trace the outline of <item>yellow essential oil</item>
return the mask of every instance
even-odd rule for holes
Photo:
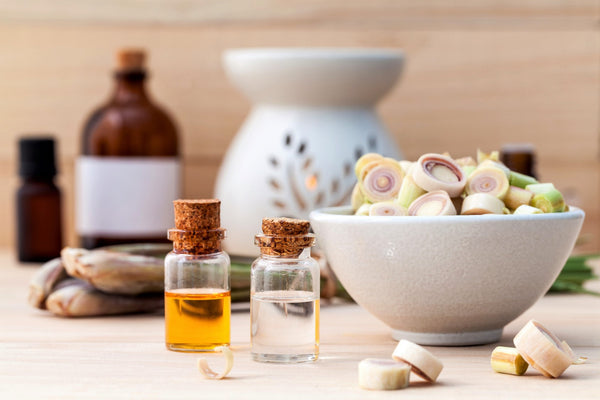
[[[166,345],[169,350],[182,351],[212,351],[216,346],[229,345],[230,339],[231,292],[218,289],[195,288],[189,289],[176,289],[165,292],[165,327]]]

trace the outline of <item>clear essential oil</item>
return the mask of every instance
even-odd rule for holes
[[[253,358],[257,361],[286,362],[293,362],[312,361],[317,359],[319,351],[319,299],[313,292],[299,291],[271,291],[256,294],[252,296],[251,309],[251,330]]]
[[[315,243],[314,234],[309,233],[310,225],[308,221],[288,218],[264,218],[262,222],[262,233],[255,236],[255,244],[260,247],[261,255],[253,263],[251,269],[251,353],[253,360],[261,362],[290,363],[317,361],[319,350],[320,265],[310,255],[310,249]]]
[[[230,327],[231,297],[229,291],[210,289],[176,289],[165,292],[165,335],[167,348],[171,350],[184,351],[209,351],[218,346],[229,345],[230,341]]]

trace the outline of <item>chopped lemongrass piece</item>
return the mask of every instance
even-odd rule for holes
[[[508,179],[509,179],[510,175],[510,169],[500,162],[491,160],[488,159],[481,162],[478,166],[478,168],[485,167],[490,167],[497,168],[503,171]]]
[[[437,379],[443,368],[442,362],[435,356],[423,347],[419,345],[404,339],[401,339],[393,352],[392,357],[395,360],[404,362],[410,365],[414,373],[429,382],[435,382]]]
[[[551,183],[536,183],[534,184],[530,184],[525,187],[526,190],[530,191],[535,194],[544,193],[546,193],[556,189],[554,185]]]
[[[461,167],[450,158],[440,154],[429,153],[421,156],[413,167],[411,175],[418,186],[429,192],[440,190],[446,191],[450,197],[455,197],[461,194],[466,183],[466,179]]]
[[[391,201],[385,202],[379,202],[371,205],[369,212],[369,216],[403,216],[407,215],[407,210],[403,207],[396,203]]]
[[[466,178],[468,179],[468,178],[477,168],[476,166],[466,165],[468,166],[463,166],[461,167]]]
[[[415,163],[407,160],[400,160],[399,162],[400,166],[403,171],[405,175],[409,175],[411,172],[412,167],[414,164]]]
[[[373,161],[375,161],[383,159],[383,156],[379,154],[375,153],[367,153],[362,156],[356,161],[355,166],[355,174],[359,181],[362,174],[362,170],[365,166]]]
[[[493,351],[491,355],[491,366],[493,370],[500,373],[516,375],[523,375],[528,368],[528,364],[519,353],[516,348],[498,346]]]
[[[362,205],[356,210],[355,215],[362,216],[367,216],[369,215],[370,207],[373,205],[369,203],[365,203]]]
[[[558,190],[554,189],[547,192],[536,194],[533,197],[530,203],[531,206],[538,208],[544,212],[544,213],[563,212],[565,208],[565,204],[564,199],[561,193]]]
[[[424,194],[413,201],[408,210],[408,215],[415,216],[426,216],[449,215],[456,215],[456,210],[447,192],[441,190],[437,190]]]
[[[469,156],[465,156],[467,157],[462,157],[454,160],[459,166],[463,168],[469,166],[476,167],[477,165],[477,163],[473,157]]]
[[[530,176],[520,173],[511,170],[509,178],[510,185],[515,186],[522,188],[526,188],[527,185],[540,183],[536,180],[536,179]]]
[[[351,204],[352,208],[355,212],[359,207],[367,201],[361,191],[360,186],[357,182],[353,189],[351,196]]]
[[[537,214],[543,214],[543,211],[538,208],[527,205],[520,205],[513,213],[514,215],[518,215]]]
[[[503,214],[504,204],[501,200],[494,196],[487,193],[475,193],[466,197],[463,201],[461,211],[461,215],[470,215],[493,214]]]
[[[212,379],[219,380],[224,378],[231,370],[233,366],[233,354],[229,347],[225,346],[219,346],[214,348],[214,352],[222,352],[225,357],[226,363],[223,372],[217,373],[210,368],[206,359],[202,358],[198,359],[197,364],[200,371],[207,379]]]
[[[497,151],[493,151],[489,153],[485,153],[479,149],[477,151],[477,163],[479,164],[486,160],[499,161],[499,152]]]
[[[565,352],[564,347],[555,335],[537,321],[530,320],[515,337],[513,341],[518,351],[525,360],[534,368],[543,374],[548,377],[557,378],[571,365],[573,360],[570,355]]]
[[[359,378],[359,386],[364,389],[375,390],[393,390],[405,388],[409,385],[411,366],[406,363],[396,361],[389,359],[373,359],[369,358],[361,361],[358,366]]]
[[[486,193],[502,200],[505,197],[509,187],[509,182],[507,177],[503,170],[494,166],[487,164],[488,165],[479,166],[470,174],[465,187],[465,191],[469,195],[476,193]]]
[[[504,198],[504,203],[509,209],[516,210],[519,206],[524,205],[528,205],[533,197],[533,193],[525,189],[515,186],[510,186]]]
[[[404,177],[401,185],[396,202],[403,207],[408,208],[412,202],[420,196],[427,192],[415,183],[413,178],[409,175]]]
[[[362,169],[359,179],[360,189],[364,197],[370,202],[375,203],[375,202],[392,200],[397,196],[404,174],[400,166],[396,161],[389,158],[383,158],[366,164]]]

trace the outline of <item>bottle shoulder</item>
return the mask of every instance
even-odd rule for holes
[[[90,116],[84,125],[82,154],[88,155],[125,156],[179,156],[179,144],[177,128],[175,123],[165,111],[153,105],[140,103],[120,104],[109,103],[96,109]]]

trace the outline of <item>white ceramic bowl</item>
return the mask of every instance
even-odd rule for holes
[[[313,211],[309,216],[319,244],[340,281],[356,302],[392,328],[392,336],[398,340],[402,338],[426,345],[469,345],[495,342],[500,339],[503,327],[533,305],[551,286],[571,252],[585,217],[583,210],[574,208],[564,213],[525,215],[500,215],[421,217],[364,217],[351,215],[350,207],[334,207]]]

